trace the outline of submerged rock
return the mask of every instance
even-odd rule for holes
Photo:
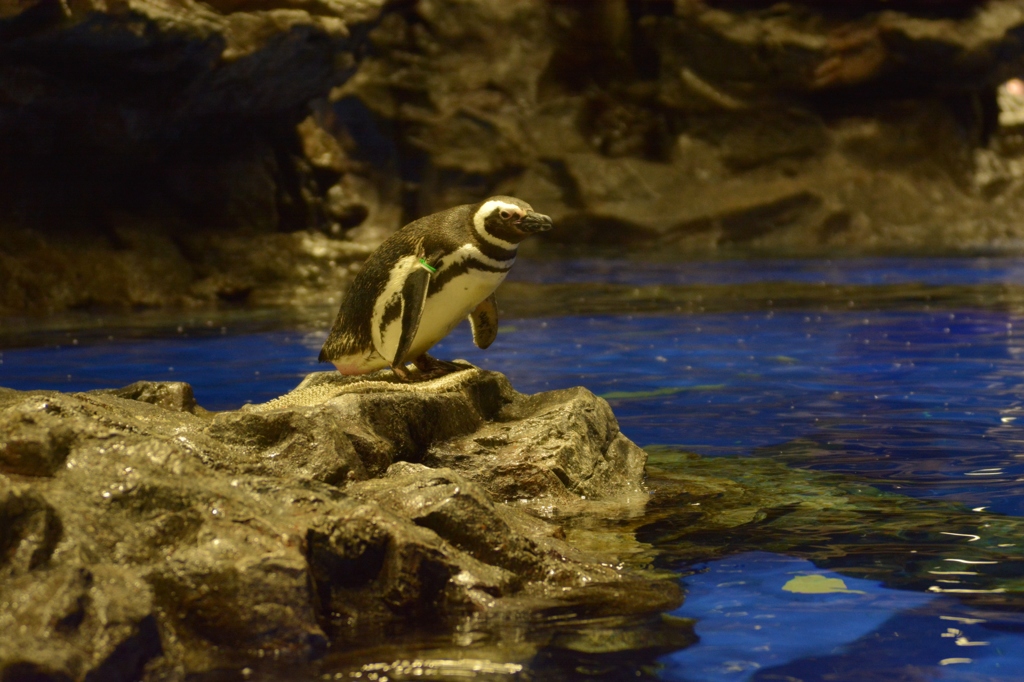
[[[637,514],[647,499],[641,483],[646,454],[621,435],[607,403],[580,388],[524,397],[500,374],[469,368],[421,385],[393,383],[388,372],[358,379],[327,372],[310,375],[296,390],[272,402],[214,415],[196,406],[187,384],[139,382],[123,389],[73,394],[0,390],[0,596],[0,675],[7,679],[133,680],[145,674],[164,680],[264,657],[299,662],[376,641],[397,627],[453,630],[472,620],[476,629],[502,631],[511,617],[524,624],[559,605],[596,616],[632,619],[655,640],[683,647],[690,639],[689,631],[643,619],[680,602],[677,586],[621,567],[623,560],[641,567],[635,542],[615,540],[621,552],[588,552],[567,543],[565,530],[541,515],[565,520]],[[567,647],[598,646],[599,632],[574,636],[550,626],[526,640]],[[544,514],[518,500],[543,501]]]
[[[660,548],[660,561],[678,568],[748,551],[767,551],[808,559],[817,566],[894,587],[938,594],[951,593],[973,605],[1019,613],[1024,606],[1024,586],[1019,576],[1024,554],[1018,539],[1024,531],[1024,520],[950,502],[920,499],[883,491],[858,476],[827,473],[797,467],[821,465],[822,450],[810,441],[795,441],[776,448],[772,458],[702,457],[665,448],[651,448],[649,474],[653,500],[636,535]],[[950,562],[970,565],[970,572],[950,573]]]

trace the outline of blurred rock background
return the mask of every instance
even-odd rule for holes
[[[551,253],[611,249],[695,257],[899,253],[1019,253],[1024,247],[1024,56],[1024,0],[864,0],[773,3],[751,0],[172,0],[0,0],[0,315],[20,315],[72,310],[223,305],[296,305],[334,301],[359,262],[388,234],[416,216],[499,193],[518,195],[555,219],[557,229],[529,249]]]

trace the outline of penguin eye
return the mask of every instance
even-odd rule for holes
[[[500,213],[501,218],[507,220],[511,217],[511,213],[509,211],[505,210],[501,210]]]

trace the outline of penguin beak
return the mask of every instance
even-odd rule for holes
[[[527,212],[517,227],[522,232],[529,234],[551,230],[553,226],[551,218],[546,215],[537,213],[531,210]]]

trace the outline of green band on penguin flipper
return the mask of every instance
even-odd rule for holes
[[[419,258],[418,261],[419,266],[425,269],[432,274],[436,274],[437,269],[426,262],[425,258]]]

